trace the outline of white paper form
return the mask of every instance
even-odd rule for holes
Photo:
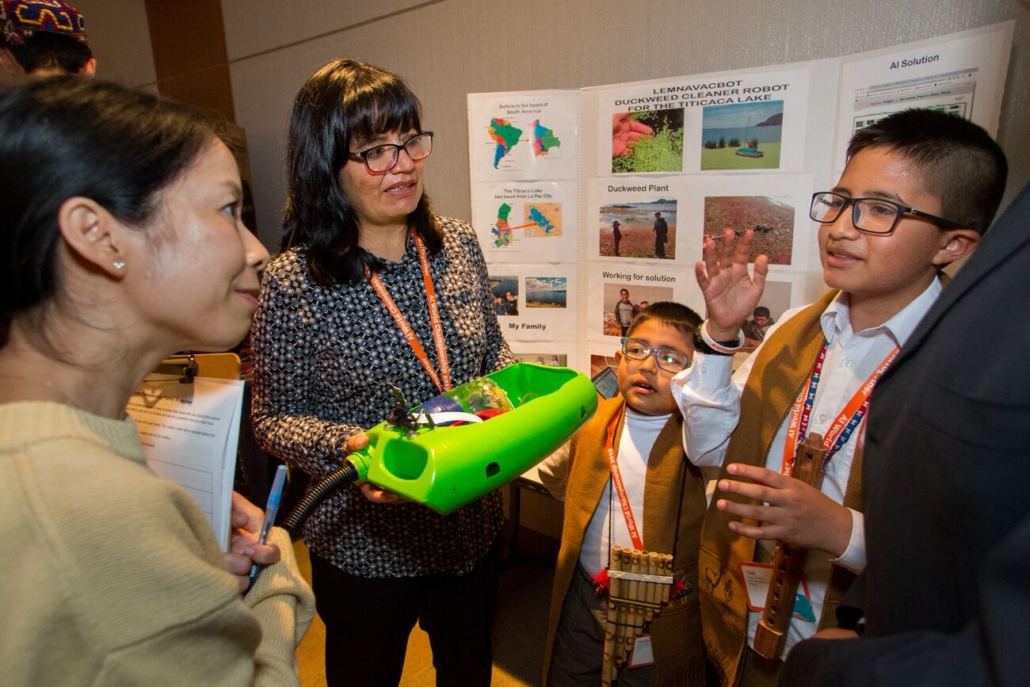
[[[468,95],[470,163],[473,182],[526,181],[576,179],[579,160],[577,127],[579,95],[577,91],[552,90],[511,93],[472,94]]]
[[[175,376],[153,374],[147,377],[130,399],[127,412],[136,422],[149,467],[158,476],[178,483],[193,496],[207,516],[223,550],[227,550],[229,541],[231,505],[244,387],[243,381],[196,377],[191,384],[181,384]]]

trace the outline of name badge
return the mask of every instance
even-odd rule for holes
[[[753,612],[763,613],[768,594],[773,565],[764,563],[742,562],[740,566],[741,577],[743,581],[748,609]],[[807,622],[816,622],[813,604],[809,595],[806,580],[802,578],[793,608],[793,618]]]
[[[629,664],[629,668],[636,668],[651,665],[654,663],[653,653],[650,635],[644,635],[636,638]]]

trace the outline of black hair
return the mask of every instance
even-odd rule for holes
[[[324,66],[308,79],[296,96],[291,115],[288,142],[288,179],[282,243],[283,249],[302,244],[306,245],[306,266],[311,280],[323,286],[360,280],[366,266],[373,271],[383,268],[382,261],[358,246],[359,221],[351,203],[340,188],[338,173],[349,158],[352,141],[364,142],[390,131],[421,131],[420,102],[399,76],[354,59],[336,59]],[[433,254],[442,248],[442,233],[428,196],[424,193],[409,220]]]
[[[58,214],[63,202],[74,197],[90,198],[120,220],[134,226],[144,226],[158,206],[159,192],[189,167],[218,133],[217,121],[192,107],[119,85],[72,76],[59,76],[30,82],[0,94],[0,305],[0,328],[16,315],[49,303],[59,293],[60,275],[57,268]]]
[[[79,74],[94,55],[87,44],[72,37],[44,31],[37,31],[19,44],[12,43],[5,46],[27,74],[40,70],[51,70],[58,69],[67,74]]]
[[[983,128],[960,117],[935,110],[909,109],[891,115],[855,133],[847,148],[848,161],[863,149],[881,147],[897,153],[910,162],[921,175],[926,190],[941,200],[941,217],[983,234],[990,225],[1003,196],[1007,174],[1007,164],[1003,151]]]
[[[760,317],[758,316],[767,317],[771,317],[771,312],[769,308],[765,306],[757,306],[753,312],[753,317]]]
[[[703,321],[699,314],[689,307],[679,303],[670,301],[660,301],[649,305],[638,313],[633,319],[627,331],[627,336],[632,336],[633,331],[645,322],[650,321],[656,321],[676,329],[687,336],[696,345],[696,331]]]

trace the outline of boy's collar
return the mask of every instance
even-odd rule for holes
[[[667,422],[672,415],[671,413],[660,415],[651,415],[639,412],[632,408],[624,401],[625,412],[627,421],[646,422],[654,422],[656,423],[660,421],[663,423]]]
[[[885,332],[889,334],[898,345],[903,345],[914,331],[919,322],[940,295],[942,288],[942,279],[946,275],[940,275],[932,281],[926,289],[899,312],[881,325],[857,332],[858,335],[871,336]],[[850,322],[850,312],[847,293],[839,292],[824,311],[821,317],[821,326],[828,343],[834,345],[841,336],[853,335]]]

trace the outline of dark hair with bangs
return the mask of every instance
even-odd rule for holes
[[[212,117],[186,105],[114,84],[67,75],[32,81],[0,94],[0,295],[0,327],[9,323],[13,316],[44,306],[59,296],[60,276],[57,269],[58,215],[63,202],[74,197],[90,198],[124,223],[143,228],[159,205],[160,191],[180,176],[218,135],[218,124]]]
[[[638,313],[633,319],[627,331],[627,336],[632,336],[634,330],[647,321],[656,321],[676,329],[686,335],[689,340],[696,345],[696,332],[703,320],[694,310],[680,303],[668,301],[661,301],[649,305]]]
[[[941,217],[983,234],[989,227],[1003,196],[1007,174],[1007,162],[999,145],[979,126],[960,117],[934,110],[909,109],[891,115],[859,131],[851,138],[847,150],[848,161],[863,149],[880,147],[897,153],[912,163],[921,176],[924,187],[941,201]]]
[[[291,115],[288,143],[288,182],[281,249],[302,245],[306,246],[306,266],[310,278],[321,287],[363,279],[364,267],[376,272],[383,267],[383,261],[358,246],[359,220],[351,203],[339,187],[338,172],[348,160],[352,143],[369,141],[386,132],[411,130],[421,133],[420,102],[399,77],[389,72],[353,59],[336,59],[324,66],[308,79],[296,97]],[[442,248],[442,235],[429,198],[424,192],[419,204],[409,219],[433,254]]]

